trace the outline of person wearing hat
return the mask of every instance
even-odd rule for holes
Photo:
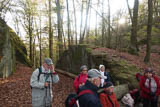
[[[101,78],[105,78],[104,79],[107,77],[101,75],[101,73],[96,69],[90,69],[87,73],[87,80],[85,84],[84,86],[83,84],[83,86],[79,88],[79,92],[86,90],[88,90],[92,92],[92,94],[87,93],[82,95],[81,97],[80,95],[78,102],[79,100],[79,103],[80,107],[102,107],[102,106],[99,99],[97,91],[99,89],[101,82]]]
[[[153,75],[153,71],[152,68],[147,68],[146,70],[145,68],[144,74],[141,78],[140,81],[139,86],[140,84],[140,95],[142,99],[143,97],[143,107],[157,107],[158,101],[158,97],[160,93],[160,87],[159,78],[155,75]]]
[[[88,69],[86,65],[84,65],[80,67],[80,69],[81,73],[76,77],[73,83],[74,89],[75,87],[75,92],[78,93],[79,88],[84,85],[87,79],[87,73]]]
[[[101,64],[99,66],[99,70],[101,74],[102,75],[108,77],[105,79],[101,79],[101,85],[102,89],[103,87],[106,83],[107,82],[111,81],[110,80],[110,77],[109,72],[105,71],[105,66]]]
[[[30,85],[32,89],[32,107],[51,107],[52,105],[52,96],[53,98],[52,91],[52,85],[53,83],[57,83],[59,81],[59,77],[55,71],[54,70],[54,66],[52,60],[49,58],[45,58],[42,66],[41,67],[36,69],[32,74],[30,82]]]
[[[119,104],[116,97],[114,92],[113,91],[113,83],[111,82],[107,82],[104,86],[104,92],[100,94],[100,101],[103,107],[119,107]]]

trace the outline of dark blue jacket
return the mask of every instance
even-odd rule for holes
[[[112,81],[111,80],[109,72],[105,72],[104,75],[105,77],[106,75],[107,79],[105,79],[105,83],[106,82]]]
[[[80,92],[83,90],[89,89],[90,90],[94,93],[92,94],[85,94],[79,97],[79,103],[80,107],[102,107],[102,106],[99,99],[97,91],[98,89],[98,87],[97,87],[87,80],[85,84],[85,85],[80,88]]]

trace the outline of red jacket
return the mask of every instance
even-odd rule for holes
[[[150,96],[150,91],[151,93],[150,88],[146,88],[145,86],[145,82],[147,78],[144,76],[142,76],[139,84],[140,86],[140,95],[142,98],[151,99],[152,99],[152,96]],[[157,85],[156,96],[160,95],[160,85],[159,78],[157,76],[153,76],[154,79]]]
[[[78,91],[79,85],[83,83],[85,84],[87,79],[87,74],[82,74],[82,73],[76,77],[74,81],[73,85],[75,89],[76,94]]]
[[[113,107],[112,104],[108,98],[108,96],[109,96],[114,105],[114,107],[119,107],[119,104],[116,97],[114,93],[112,95],[108,95],[104,93],[101,93],[100,96],[100,101],[103,107]]]

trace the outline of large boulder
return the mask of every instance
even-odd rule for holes
[[[110,71],[111,78],[114,84],[116,85],[128,83],[130,89],[137,88],[138,86],[138,81],[136,80],[136,76],[135,76],[137,72],[140,72],[140,70],[135,66],[128,63],[125,59],[115,55],[110,55],[106,52],[108,51],[102,51],[94,49],[96,48],[96,47],[85,45],[79,45],[77,46],[73,46],[69,47],[69,49],[65,51],[59,61],[57,62],[56,67],[57,68],[62,69],[62,70],[76,74],[77,74],[81,71],[79,69],[81,65],[85,64],[86,65],[90,68],[98,68],[100,64],[104,64],[106,68]]]
[[[0,18],[0,77],[4,77],[3,78],[7,77],[11,74],[16,70],[16,62],[20,62],[26,65],[30,65],[30,62],[27,57],[27,51],[25,45],[23,43],[13,30]]]

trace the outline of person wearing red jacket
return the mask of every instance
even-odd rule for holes
[[[100,101],[103,107],[119,107],[119,104],[116,97],[114,92],[113,91],[113,86],[112,82],[107,82],[104,86],[104,92],[100,94]]]
[[[159,78],[155,75],[153,75],[153,70],[151,68],[147,68],[144,72],[144,75],[141,77],[139,85],[140,85],[140,95],[142,99],[143,97],[143,107],[157,107],[158,105],[158,96],[160,93],[160,87]]]
[[[84,65],[80,67],[80,69],[81,73],[76,77],[73,83],[74,88],[76,93],[78,93],[78,89],[82,86],[85,85],[87,78],[87,73],[88,69],[86,65]]]

